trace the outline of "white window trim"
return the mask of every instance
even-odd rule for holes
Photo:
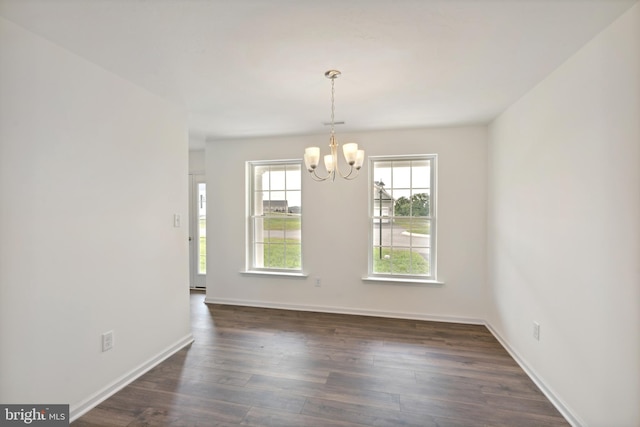
[[[276,276],[280,277],[301,278],[306,278],[310,275],[302,272],[289,272],[278,270],[271,269],[267,270],[257,269],[252,270],[243,270],[239,272],[243,275],[254,276],[267,276],[271,277]]]
[[[301,178],[304,167],[301,159],[285,159],[281,160],[246,161],[245,165],[245,260],[245,269],[240,272],[241,274],[263,276],[267,276],[298,277],[302,278],[307,277],[303,270],[303,255],[301,250],[301,264],[300,269],[289,269],[263,268],[253,267],[254,261],[253,257],[254,245],[254,239],[252,222],[254,202],[253,198],[254,194],[253,181],[254,177],[253,172],[254,167],[267,165],[271,166],[280,164],[285,165],[298,164],[301,168]],[[302,195],[303,180],[301,179],[300,190]],[[302,212],[300,218],[302,223]]]
[[[413,275],[405,275],[381,274],[373,272],[373,259],[372,250],[374,242],[372,227],[369,226],[368,263],[368,273],[362,280],[368,282],[420,285],[444,285],[443,281],[438,280],[437,269],[437,211],[438,207],[437,198],[438,189],[437,174],[437,154],[423,154],[421,155],[411,155],[369,156],[368,161],[368,181],[367,185],[368,193],[368,201],[369,225],[373,221],[373,217],[371,213],[374,205],[372,186],[374,179],[374,162],[379,161],[410,160],[430,160],[430,181],[431,191],[430,198],[431,202],[430,211],[431,215],[430,236],[430,264],[431,276]]]
[[[362,281],[367,282],[376,282],[383,283],[402,284],[425,285],[434,285],[438,286],[446,284],[445,282],[437,280],[425,279],[416,279],[410,278],[416,276],[406,276],[406,278],[402,278],[401,276],[366,276],[362,278]]]

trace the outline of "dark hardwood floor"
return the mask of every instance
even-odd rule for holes
[[[569,425],[485,327],[481,326],[216,305],[204,305],[204,293],[191,294],[194,342],[74,422],[73,427],[92,426],[343,426],[565,426]]]

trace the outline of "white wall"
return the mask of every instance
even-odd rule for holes
[[[539,379],[543,381],[573,415],[573,421],[587,426],[640,426],[640,165],[640,6],[636,5],[503,114],[489,127],[489,187],[488,218],[489,254],[488,280],[493,303],[489,318],[492,327]],[[532,321],[541,323],[540,342],[532,338]]]
[[[188,160],[186,117],[181,111],[124,80],[4,20],[0,19],[0,278],[0,403],[70,403],[73,417],[126,377],[186,343],[190,339],[188,285],[187,228],[173,228],[173,213],[187,217]],[[114,330],[115,346],[110,352],[101,353],[101,333]]]
[[[251,160],[300,159],[306,146],[317,145],[328,151],[328,135],[252,139],[208,142],[206,152],[208,202],[208,230],[207,301],[233,303],[421,318],[440,318],[454,320],[480,321],[485,318],[486,215],[486,126],[454,128],[387,131],[337,135],[339,142],[355,141],[365,148],[368,156],[407,154],[438,154],[438,278],[446,283],[442,286],[419,286],[362,282],[361,278],[367,275],[368,234],[368,171],[366,167],[355,181],[315,182],[304,171],[303,186],[303,269],[311,277],[300,279],[247,276],[239,273],[245,266],[245,162]],[[321,278],[322,287],[313,287],[314,277]]]
[[[206,169],[205,160],[205,150],[197,150],[195,151],[189,151],[189,173],[204,173]]]

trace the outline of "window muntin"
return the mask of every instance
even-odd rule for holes
[[[301,272],[302,268],[301,249],[301,163],[297,161],[264,161],[264,162],[248,162],[249,199],[247,269],[265,271]]]
[[[435,252],[435,181],[436,155],[423,155],[425,156],[370,157],[370,230],[369,275],[382,277],[432,280],[436,279]]]

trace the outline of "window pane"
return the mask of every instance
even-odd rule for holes
[[[374,248],[373,253],[373,272],[377,274],[415,275],[422,275],[429,274],[428,252],[426,255],[414,250],[413,251],[407,248],[393,248],[383,247],[380,254],[380,248]]]
[[[391,184],[393,188],[401,188],[406,189],[411,187],[411,161],[393,161],[392,180]]]
[[[391,250],[388,248],[383,248],[375,247],[373,253],[373,272],[380,274],[391,274]]]
[[[430,198],[428,189],[413,189],[412,194],[410,199],[411,211],[411,216],[429,216],[430,206]]]
[[[388,216],[389,217],[393,215],[393,199],[391,195],[385,190],[384,186],[374,184],[373,195],[373,201],[374,199],[372,216],[379,218],[387,218],[382,222],[389,222]],[[379,222],[376,219],[375,222]]]
[[[373,237],[373,242],[374,246],[378,246],[382,245],[386,246],[390,246],[392,242],[394,231],[397,232],[398,229],[392,226],[388,218],[382,218],[382,221],[374,222],[373,227],[372,233]]]
[[[270,237],[268,245],[265,245],[264,253],[265,267],[283,269],[299,269],[301,266],[301,246],[298,241],[295,240],[285,239],[281,237]]]
[[[407,267],[406,271],[398,272],[401,274],[407,274],[422,275],[429,274],[429,270],[428,251],[425,253],[414,249],[414,250],[404,252],[410,255],[410,263]]]
[[[286,248],[286,264],[285,268],[292,269],[301,269],[301,246],[298,239],[297,243],[292,243],[296,241],[294,241],[287,243]]]
[[[430,188],[430,166],[429,168],[430,161],[426,160],[412,161],[411,184],[412,188]]]
[[[288,207],[288,212],[292,214],[301,214],[301,190],[287,190],[286,195],[286,199]]]
[[[381,182],[385,185],[391,185],[391,168],[392,162],[388,161],[375,161],[373,170],[374,176],[374,182]]]
[[[301,165],[288,165],[286,171],[287,169],[286,176],[287,190],[301,190]]]
[[[281,219],[281,228],[283,237],[289,240],[293,240],[298,243],[300,242],[301,232],[301,221],[300,217],[287,217]]]
[[[270,169],[270,174],[269,189],[273,191],[276,190],[284,190],[286,187],[286,181],[285,179],[286,175],[284,166],[272,166]]]
[[[263,254],[264,262],[264,267],[270,268],[273,267],[277,267],[278,263],[272,259],[272,256],[275,257],[277,256],[277,249],[275,249],[273,244],[269,244],[264,246],[264,256]]]
[[[431,221],[426,219],[422,219],[412,218],[408,223],[406,227],[402,233],[410,238],[409,246],[414,247],[430,247],[430,225]]]
[[[393,196],[393,204],[394,208],[393,213],[394,216],[411,216],[411,192],[408,188],[404,190],[393,190],[392,194]]]
[[[264,203],[264,207],[265,213],[273,214],[276,213],[287,213],[288,209],[287,202],[285,198],[285,191],[271,191],[267,196],[269,200],[265,199]]]

